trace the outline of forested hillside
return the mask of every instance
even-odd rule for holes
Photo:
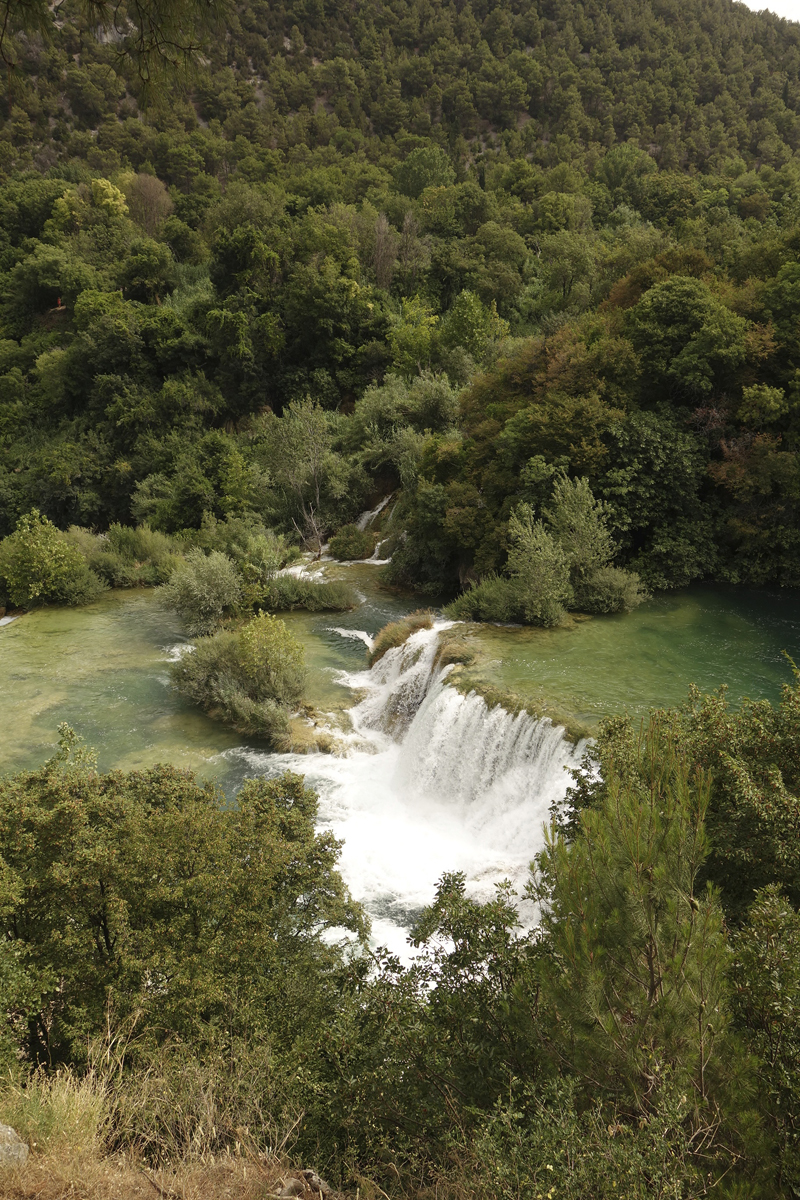
[[[20,32],[4,43],[0,164],[0,534],[35,506],[61,527],[145,523],[168,534],[200,527],[204,515],[249,517],[310,541],[328,537],[379,496],[402,487],[393,578],[445,594],[506,566],[509,517],[522,502],[538,512],[563,474],[587,478],[615,539],[617,564],[634,568],[649,587],[676,586],[699,576],[796,585],[800,580],[798,420],[800,395],[800,27],[725,0],[464,3],[240,4],[187,87],[167,84],[144,104],[140,73],[109,32],[93,37],[69,0],[43,32]]]
[[[304,703],[304,646],[275,612],[350,610],[356,589],[287,568],[305,549],[343,559],[390,558],[383,580],[424,592],[451,617],[557,626],[565,614],[629,611],[650,592],[698,580],[800,586],[800,28],[728,0],[297,0],[297,4],[131,0],[139,44],[121,6],[88,0],[0,0],[0,610],[96,600],[104,587],[154,586],[196,644],[170,647],[172,681],[185,698],[253,740],[240,771],[285,771],[289,729]],[[171,764],[103,772],[68,724],[50,761],[0,780],[0,1113],[32,1146],[28,1171],[3,1176],[3,1195],[101,1200],[131,1196],[332,1197],[310,1168],[283,1190],[288,1163],[312,1165],[358,1200],[768,1200],[800,1196],[800,673],[774,703],[691,692],[681,707],[606,719],[554,803],[521,897],[505,882],[482,904],[446,861],[434,896],[400,906],[388,882],[373,906],[401,918],[415,956],[406,964],[371,942],[367,911],[351,897],[327,810],[298,774],[247,779],[234,796]],[[361,755],[407,783],[433,831],[445,804],[505,863],[485,809],[467,811],[466,793],[419,781],[401,755],[404,716],[423,700],[422,672],[386,700],[392,759]],[[505,741],[464,756],[463,772],[489,747],[477,787],[509,812],[514,843],[529,848],[522,807],[552,802],[520,777],[496,787]],[[325,625],[325,634],[371,644],[371,664],[435,621],[397,588],[404,615],[376,634]],[[420,661],[438,696],[473,653],[458,629]],[[30,707],[49,718],[84,664],[81,650]],[[534,730],[534,717],[472,699],[480,720]],[[561,733],[546,718],[520,751],[549,761]],[[98,705],[118,705],[125,657],[109,654]],[[403,835],[380,798],[367,828],[397,847]],[[158,711],[145,736],[159,738],[169,680],[159,639]],[[324,750],[330,725],[308,706],[306,745]],[[315,655],[313,668],[330,680],[335,659]],[[367,840],[351,842],[376,874]],[[434,708],[418,709],[440,736]]]

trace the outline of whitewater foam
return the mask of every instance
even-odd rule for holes
[[[543,844],[543,830],[551,805],[563,799],[570,781],[569,770],[579,765],[583,747],[572,745],[551,721],[489,708],[480,696],[462,695],[446,682],[450,669],[436,664],[439,633],[453,622],[438,622],[433,629],[418,630],[403,646],[387,652],[370,670],[340,673],[340,680],[363,695],[350,712],[352,733],[343,755],[265,755],[242,749],[234,751],[254,773],[273,775],[287,769],[302,773],[320,795],[320,823],[343,841],[341,870],[354,896],[363,902],[372,916],[374,940],[407,958],[406,934],[417,912],[432,901],[436,884],[444,872],[464,871],[471,896],[490,899],[496,883],[507,878],[520,889],[524,885],[531,860]]]

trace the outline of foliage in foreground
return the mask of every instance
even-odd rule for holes
[[[109,1018],[153,1047],[178,1039],[202,1052],[221,1030],[246,1033],[256,1017],[277,1041],[290,1041],[325,1001],[327,976],[341,961],[341,946],[323,939],[324,930],[342,926],[360,935],[365,927],[363,914],[350,900],[335,867],[340,847],[329,833],[315,833],[316,797],[297,775],[247,781],[230,807],[213,787],[169,766],[139,773],[99,775],[69,730],[63,730],[60,752],[42,768],[1,782],[3,959],[14,958],[39,993],[25,1015],[18,1010],[14,1027],[29,1061],[50,1066],[85,1062],[89,1046]]]
[[[191,1128],[203,1128],[219,1154],[248,1126],[257,1146],[295,1123],[287,1148],[344,1183],[371,1180],[389,1195],[435,1186],[443,1196],[626,1196],[689,1200],[705,1196],[791,1197],[800,1183],[796,1153],[800,954],[797,911],[786,894],[798,883],[788,857],[775,852],[733,896],[717,870],[715,829],[743,803],[737,773],[747,772],[750,802],[770,812],[777,771],[789,778],[797,747],[789,726],[800,688],[786,688],[781,708],[751,705],[732,715],[712,697],[651,718],[638,734],[621,720],[607,722],[592,752],[595,771],[577,778],[568,835],[554,824],[531,881],[530,894],[542,907],[542,925],[522,933],[514,895],[506,885],[486,904],[469,898],[462,875],[445,875],[411,933],[419,957],[407,967],[384,953],[346,952],[324,932],[339,924],[361,933],[364,924],[335,871],[337,843],[314,832],[316,800],[297,777],[247,782],[234,804],[171,768],[102,777],[68,742],[45,768],[6,779],[0,787],[0,906],[7,1061],[18,1057],[19,1085],[33,1102],[42,1085],[23,1083],[26,1064],[95,1065],[110,1036],[126,1047],[110,1079],[105,1146],[141,1148],[152,1157],[191,1151]],[[775,808],[762,837],[791,842],[790,828]],[[704,746],[717,747],[727,775],[697,760]],[[752,829],[734,820],[728,839],[749,842]],[[261,663],[258,641],[242,651],[254,671]],[[0,1110],[13,1112],[7,1085]],[[776,736],[758,738],[770,719]],[[785,788],[784,805],[799,803]]]
[[[201,707],[211,716],[228,724],[241,733],[264,737],[276,748],[283,748],[287,737],[289,712],[302,701],[306,676],[302,648],[281,620],[265,613],[261,613],[239,630],[222,630],[211,636],[199,638],[171,668],[174,683],[180,693]]]

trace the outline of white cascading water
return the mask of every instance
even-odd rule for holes
[[[543,844],[543,827],[552,804],[562,800],[583,754],[549,720],[492,709],[475,693],[464,696],[446,683],[450,669],[435,666],[439,633],[451,623],[442,622],[414,633],[402,647],[388,651],[373,668],[339,677],[362,696],[350,713],[352,728],[341,755],[264,755],[243,749],[233,752],[244,757],[250,769],[271,775],[287,769],[302,773],[320,795],[320,822],[344,842],[340,867],[353,895],[364,903],[372,917],[374,941],[407,958],[406,934],[415,914],[433,899],[436,882],[445,871],[464,871],[471,896],[486,900],[494,894],[494,884],[506,878],[523,888],[531,860]]]

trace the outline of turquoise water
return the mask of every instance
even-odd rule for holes
[[[29,769],[39,765],[55,751],[59,723],[69,723],[98,753],[99,769],[140,769],[165,760],[231,787],[242,772],[225,758],[223,753],[242,745],[242,737],[209,718],[181,698],[170,685],[169,668],[177,649],[187,640],[176,617],[162,607],[152,589],[110,592],[95,604],[82,608],[43,608],[0,628],[0,693],[3,698],[3,721],[0,733],[0,771]],[[335,714],[352,703],[352,692],[334,681],[336,671],[362,668],[365,660],[365,642],[332,632],[332,627],[367,629],[371,634],[417,604],[378,586],[376,567],[331,568],[329,577],[345,574],[363,600],[355,612],[332,614],[285,613],[287,623],[304,644],[309,672],[308,701],[317,707]],[[262,750],[267,748],[252,740],[248,745]]]
[[[113,592],[86,609],[40,609],[0,629],[0,691],[3,697],[0,770],[33,768],[53,752],[59,722],[66,721],[98,751],[100,769],[134,769],[167,760],[234,787],[242,771],[238,756],[225,754],[242,745],[241,738],[186,704],[170,686],[169,664],[175,648],[185,640],[177,619],[162,608],[152,590]],[[691,682],[708,691],[727,683],[734,703],[746,696],[775,700],[792,675],[782,650],[800,660],[800,596],[796,593],[703,586],[655,598],[631,615],[580,620],[565,628],[550,631],[505,627],[481,627],[473,633],[484,655],[473,677],[525,696],[540,697],[591,725],[606,713],[680,703]],[[287,614],[287,621],[305,646],[309,671],[309,701],[336,721],[352,702],[352,692],[336,679],[337,672],[360,670],[365,664],[364,642],[335,631],[363,631],[372,635],[387,622],[417,607],[419,600],[381,588],[376,567],[358,565],[326,569],[354,583],[362,600],[359,609],[347,614]]]
[[[737,705],[743,698],[779,700],[781,685],[791,682],[792,673],[783,651],[800,663],[800,593],[699,585],[683,591],[658,595],[631,614],[578,620],[569,626],[552,630],[483,626],[477,629],[475,639],[490,661],[477,666],[474,677],[523,695],[538,696],[590,725],[605,715],[624,710],[639,714],[654,706],[672,706],[684,700],[691,683],[708,692],[727,684],[730,700]]]

